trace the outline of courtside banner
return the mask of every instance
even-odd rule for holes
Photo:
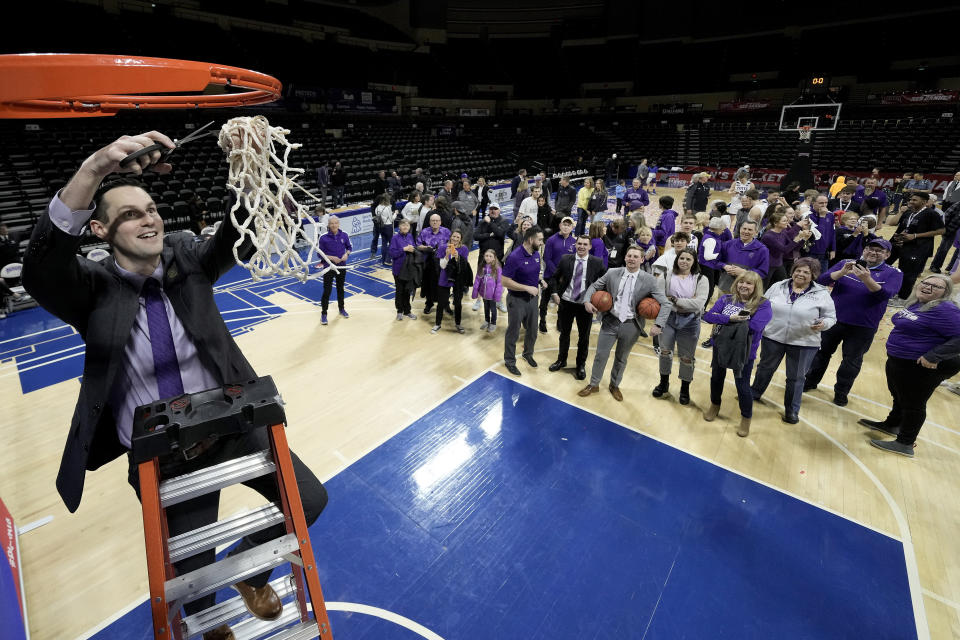
[[[4,567],[0,568],[0,622],[0,640],[25,640],[27,636],[25,625],[26,618],[23,606],[23,601],[20,559],[16,527],[12,516],[0,499],[0,521],[2,542],[5,559]]]

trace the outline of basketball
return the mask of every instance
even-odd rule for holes
[[[637,315],[643,318],[652,320],[656,318],[660,312],[661,306],[659,302],[653,298],[648,296],[638,303],[636,311]]]
[[[607,312],[613,307],[613,297],[609,292],[600,290],[602,291],[596,291],[591,297],[590,303],[600,312]]]

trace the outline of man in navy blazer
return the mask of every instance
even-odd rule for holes
[[[578,333],[575,378],[583,381],[586,377],[585,366],[588,353],[592,316],[584,307],[586,290],[606,272],[601,258],[589,255],[591,241],[588,235],[582,235],[576,239],[575,254],[567,254],[562,257],[550,281],[553,301],[557,304],[558,313],[559,347],[557,360],[548,368],[552,372],[566,367],[572,326],[576,319]]]
[[[202,243],[180,234],[164,237],[164,224],[150,195],[132,179],[100,185],[110,173],[170,172],[170,164],[159,164],[159,150],[143,156],[124,168],[119,163],[128,155],[158,142],[172,149],[169,137],[154,131],[139,135],[122,137],[92,154],[50,203],[47,215],[39,217],[24,258],[23,285],[39,304],[65,322],[74,326],[85,341],[85,362],[80,391],[57,478],[57,487],[70,512],[80,504],[86,470],[94,470],[127,452],[130,483],[139,495],[137,466],[129,454],[134,407],[175,395],[168,391],[173,383],[179,393],[191,393],[257,377],[231,336],[215,304],[212,285],[235,264],[231,249],[240,236],[233,224],[223,223],[211,239]],[[187,460],[183,454],[160,459],[161,477],[171,477],[268,448],[266,433],[262,430],[200,443]],[[218,491],[166,508],[170,537],[217,520]],[[269,571],[235,585],[252,615],[271,620],[281,614],[282,604],[268,583]],[[314,522],[328,498],[322,484],[297,456],[291,453],[307,522]],[[89,223],[91,232],[111,245],[113,256],[99,263],[77,256],[81,231]],[[254,533],[240,541],[239,552],[283,535],[282,525]],[[174,564],[180,575],[214,562],[212,549]],[[244,483],[274,502],[278,497],[277,486],[269,476]],[[205,640],[229,640],[234,635],[226,624],[204,634]],[[212,606],[213,594],[185,605],[188,615]]]

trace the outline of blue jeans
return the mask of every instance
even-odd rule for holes
[[[786,344],[763,336],[761,344],[761,358],[751,387],[754,400],[759,400],[768,386],[775,372],[786,355],[786,378],[784,396],[784,410],[789,413],[798,414],[799,412],[806,375],[818,350],[816,346],[806,347]]]
[[[389,255],[389,249],[394,231],[392,225],[386,224],[380,224],[379,236],[382,241],[381,258],[381,263],[385,265],[392,262]]]
[[[750,386],[750,376],[754,363],[754,359],[750,359],[745,364],[741,372],[735,373],[734,380],[738,395],[738,399],[741,415],[746,418],[752,418],[753,397]],[[722,367],[713,367],[710,383],[710,390],[711,404],[720,405],[725,376],[727,369]]]

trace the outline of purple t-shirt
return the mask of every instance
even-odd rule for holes
[[[507,277],[522,285],[531,286],[537,286],[540,279],[540,255],[539,251],[530,254],[522,244],[509,253],[503,268],[503,276]],[[514,293],[523,293],[521,292],[511,292]]]
[[[878,209],[888,206],[888,202],[886,194],[883,190],[876,188],[868,197],[865,193],[865,187],[862,185],[857,187],[857,190],[850,200],[860,206],[867,197],[876,198],[879,202]]]
[[[960,308],[950,301],[946,301],[925,312],[919,312],[920,303],[916,303],[907,308],[901,309],[891,317],[894,327],[887,341],[887,354],[893,357],[915,360],[951,339],[960,337]]]
[[[567,254],[571,254],[575,252],[576,237],[571,233],[565,239],[560,233],[556,233],[546,240],[543,254],[544,266],[544,278],[547,279],[553,276],[561,258]]]
[[[887,309],[887,303],[900,289],[903,277],[900,270],[883,263],[871,270],[872,278],[882,287],[879,291],[871,292],[859,278],[851,273],[833,281],[829,274],[841,270],[847,261],[843,259],[818,278],[819,283],[826,286],[832,286],[832,294],[837,315],[837,321],[849,325],[866,327],[877,329]]]

